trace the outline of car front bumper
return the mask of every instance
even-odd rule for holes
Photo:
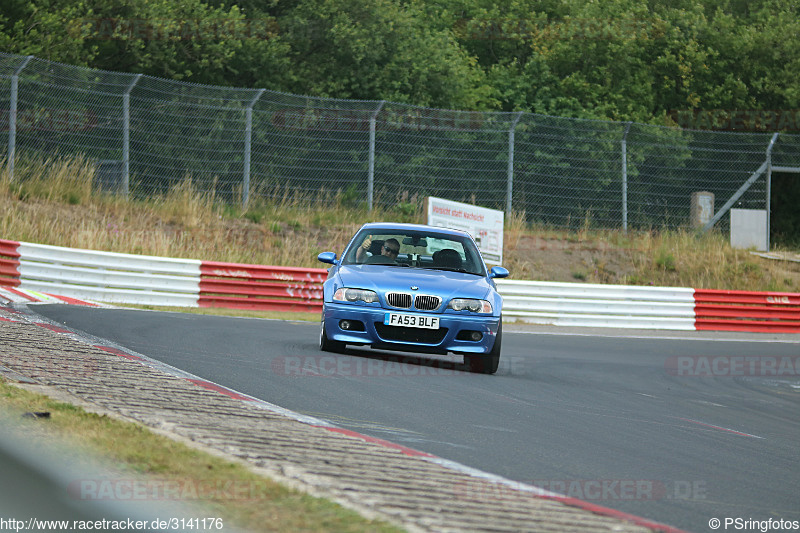
[[[323,310],[323,318],[326,334],[330,340],[357,345],[370,345],[375,348],[431,353],[445,353],[449,352],[481,354],[490,352],[493,347],[501,317],[460,313],[426,313],[353,304],[344,304],[325,302]],[[384,316],[389,312],[439,317],[439,330],[434,330],[383,325]],[[468,339],[470,332],[481,332],[481,339],[477,341]],[[351,329],[343,330],[340,323],[344,320],[351,321]]]

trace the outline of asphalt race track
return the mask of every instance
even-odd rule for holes
[[[339,426],[440,456],[475,468],[691,531],[709,531],[709,519],[800,520],[800,337],[752,335],[746,340],[698,333],[648,337],[634,331],[578,334],[506,326],[500,370],[493,377],[466,373],[458,356],[428,358],[353,348],[342,356],[317,351],[319,324],[58,305],[36,305],[30,309],[64,325],[110,341],[213,382],[294,411],[330,421]]]

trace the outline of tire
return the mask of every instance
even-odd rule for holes
[[[343,351],[345,347],[345,343],[339,341],[335,341],[328,339],[325,329],[324,318],[321,322],[320,331],[319,347],[321,351],[336,353],[339,353]]]
[[[492,374],[496,373],[498,369],[501,350],[502,338],[502,318],[497,330],[495,342],[491,351],[486,354],[465,354],[465,362],[470,372],[486,374]]]

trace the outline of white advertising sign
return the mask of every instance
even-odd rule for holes
[[[497,265],[502,264],[503,254],[503,242],[504,212],[463,203],[456,202],[434,197],[427,197],[427,220],[429,225],[466,231],[474,238],[486,262]]]

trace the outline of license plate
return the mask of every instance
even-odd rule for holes
[[[428,329],[439,329],[439,318],[434,316],[416,315],[392,313],[385,313],[384,325],[419,328]]]

